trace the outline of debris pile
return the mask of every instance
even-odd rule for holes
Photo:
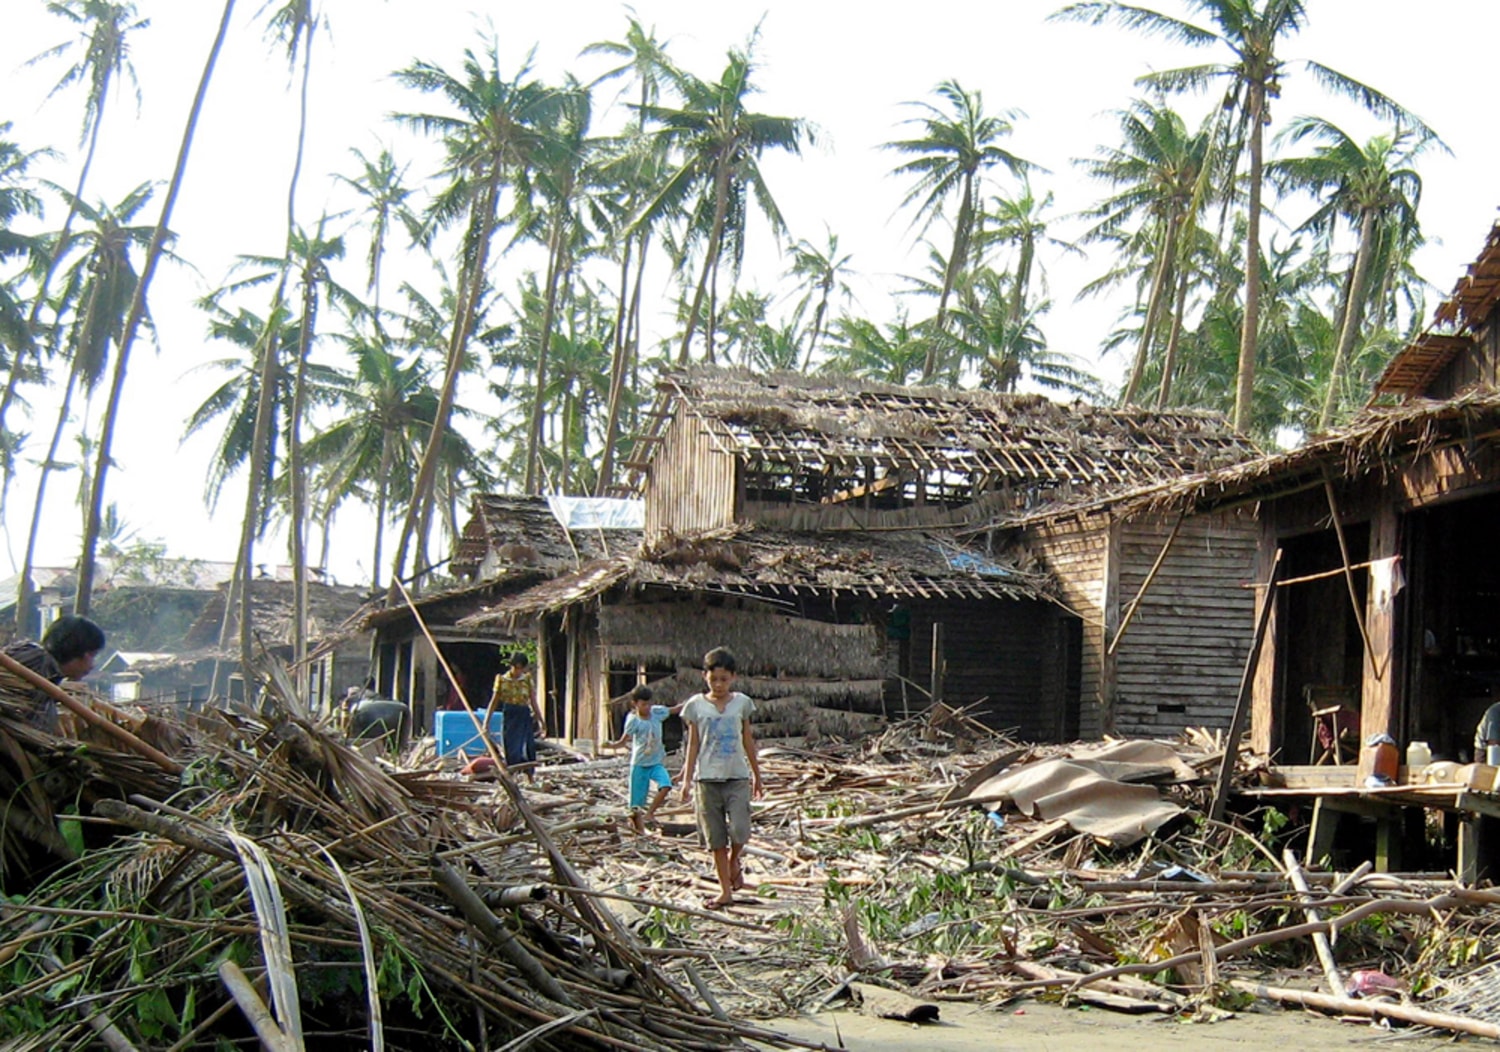
[[[1496,892],[1460,887],[1444,875],[1309,872],[1297,862],[1285,817],[1268,808],[1219,823],[1203,817],[1224,744],[1203,731],[1172,741],[1035,747],[985,733],[958,711],[899,723],[857,742],[803,739],[764,744],[765,798],[757,803],[744,892],[724,911],[700,907],[717,887],[687,807],[674,800],[644,836],[625,822],[626,760],[552,750],[519,786],[508,774],[487,782],[458,773],[464,759],[414,749],[399,763],[351,749],[283,702],[269,716],[213,710],[184,725],[119,712],[55,738],[26,723],[26,694],[0,681],[0,783],[10,804],[0,838],[7,901],[0,909],[0,1034],[25,1036],[9,1048],[215,1048],[220,1041],[260,1040],[269,1047],[369,1048],[470,1047],[709,1049],[741,1044],[808,1047],[750,1022],[861,1000],[869,1013],[926,1022],[953,1000],[1001,1004],[1025,997],[1213,1019],[1257,998],[1500,1038],[1500,1020],[1486,988],[1461,979],[1492,952]]]

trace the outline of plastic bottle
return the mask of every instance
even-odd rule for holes
[[[1432,761],[1432,756],[1428,741],[1410,741],[1406,750],[1406,764],[1409,776],[1415,780],[1420,780],[1421,771]]]

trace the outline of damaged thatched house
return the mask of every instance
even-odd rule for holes
[[[562,669],[565,732],[588,738],[613,732],[606,703],[643,677],[679,692],[695,685],[691,671],[709,645],[730,643],[747,666],[752,694],[789,700],[761,709],[805,715],[812,708],[876,713],[924,706],[931,691],[953,705],[973,705],[981,718],[1041,741],[1095,733],[1109,725],[1117,661],[1106,655],[1108,626],[1120,623],[1135,550],[1109,517],[1024,531],[1004,529],[1010,520],[1092,496],[1243,460],[1254,453],[1216,414],[1155,413],[1060,405],[1041,397],[898,387],[833,379],[700,368],[664,376],[651,430],[638,444],[632,484],[644,499],[646,542],[638,553],[616,556],[510,598],[464,621],[539,633],[554,670]],[[1217,583],[1247,578],[1255,531],[1251,520],[1231,516],[1195,538],[1194,572]],[[1180,727],[1196,714],[1174,696],[1137,728]],[[1247,600],[1230,592],[1224,617],[1243,648],[1250,621]],[[1182,639],[1217,598],[1181,608],[1175,634]],[[1203,644],[1204,661],[1226,643],[1217,637]]]
[[[454,673],[473,706],[487,703],[493,679],[503,670],[506,652],[531,635],[517,635],[503,625],[467,623],[465,618],[505,598],[571,572],[592,561],[637,549],[640,542],[639,508],[623,501],[581,502],[561,498],[523,497],[488,494],[474,497],[470,516],[448,565],[457,585],[413,598],[416,614],[405,601],[373,603],[350,622],[350,627],[369,642],[373,663],[370,671],[380,695],[406,701],[413,709],[413,727],[432,729],[434,713],[450,704],[452,687],[439,661],[439,655]],[[544,699],[557,694],[549,678],[549,662],[541,661],[536,673]],[[546,704],[552,734],[563,733],[557,703]]]
[[[1384,731],[1401,743],[1427,741],[1435,758],[1470,760],[1476,723],[1500,694],[1500,550],[1494,541],[1500,506],[1500,232],[1496,226],[1476,262],[1436,314],[1439,332],[1425,334],[1392,359],[1376,386],[1374,402],[1347,426],[1314,438],[1290,452],[1211,472],[1131,496],[1112,508],[1119,515],[1187,508],[1216,515],[1237,507],[1259,507],[1259,580],[1265,580],[1279,550],[1279,581],[1253,688],[1252,745],[1286,764],[1306,764],[1324,751],[1313,747],[1316,722],[1310,708],[1342,704],[1357,715],[1357,738]]]

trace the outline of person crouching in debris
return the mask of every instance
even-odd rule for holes
[[[92,671],[97,655],[105,646],[105,634],[97,624],[86,617],[63,614],[48,628],[40,644],[32,641],[17,641],[5,647],[4,653],[22,665],[57,685],[66,679],[80,680]],[[32,691],[28,722],[54,735],[59,731],[57,702],[49,695],[38,689]]]
[[[754,708],[749,696],[732,690],[736,668],[735,656],[722,646],[709,651],[704,660],[707,691],[690,697],[680,711],[689,735],[682,777],[682,800],[690,798],[694,781],[698,781],[697,817],[713,859],[721,893],[703,904],[709,909],[720,909],[734,903],[733,892],[744,887],[741,856],[750,836],[750,802],[762,793],[762,780],[750,716]]]
[[[545,724],[537,702],[534,681],[529,669],[529,660],[525,654],[517,652],[510,657],[508,670],[495,678],[491,712],[497,704],[503,714],[502,733],[504,759],[507,767],[536,761],[536,730]],[[528,777],[534,781],[534,768],[528,770]]]
[[[627,714],[621,737],[607,744],[613,747],[623,746],[628,740],[631,745],[629,788],[630,823],[637,833],[643,833],[672,788],[670,776],[665,766],[666,756],[662,738],[662,725],[667,718],[680,712],[683,706],[670,707],[651,704],[654,692],[646,685],[638,685],[629,694],[632,710]],[[648,807],[646,800],[653,782],[658,788]]]

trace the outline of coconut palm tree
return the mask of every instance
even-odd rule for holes
[[[12,122],[0,122],[0,260],[40,256],[44,249],[43,242],[37,237],[21,233],[12,226],[21,216],[39,216],[43,213],[41,199],[28,173],[30,166],[47,155],[47,151],[28,151],[7,137],[11,132]],[[0,347],[11,355],[11,373],[17,372],[23,352],[31,348],[34,342],[20,295],[14,291],[9,280],[0,280]],[[8,439],[3,444],[7,458],[10,445]]]
[[[707,82],[680,70],[670,70],[672,82],[681,99],[680,107],[646,106],[641,109],[662,139],[677,151],[680,160],[642,212],[648,222],[685,208],[688,214],[687,243],[703,243],[702,263],[687,314],[678,356],[679,363],[688,363],[693,336],[697,333],[712,278],[716,279],[726,251],[736,269],[742,254],[752,198],[776,235],[783,234],[786,226],[758,163],[768,150],[783,150],[799,156],[804,143],[815,139],[811,126],[801,118],[774,116],[748,110],[747,103],[756,89],[751,79],[755,69],[750,49],[731,52],[717,82]],[[705,330],[705,360],[714,360],[713,310]]]
[[[47,98],[78,82],[87,85],[80,143],[86,147],[84,157],[61,230],[39,280],[27,321],[28,332],[35,334],[53,275],[77,214],[73,202],[82,201],[95,156],[106,107],[117,78],[123,76],[131,80],[139,106],[140,92],[134,69],[129,60],[129,35],[149,26],[149,20],[137,18],[136,5],[105,0],[53,0],[47,4],[48,11],[72,23],[79,31],[77,38],[55,46],[29,61],[32,65],[81,49],[82,55],[65,69]],[[24,356],[16,355],[4,391],[0,396],[0,433],[24,368]],[[0,505],[9,482],[11,467],[8,457],[1,465],[5,474],[0,489]]]
[[[367,272],[366,293],[371,299],[371,312],[378,318],[380,314],[381,273],[392,225],[398,223],[414,234],[419,224],[408,203],[415,190],[405,184],[406,166],[398,166],[391,149],[383,148],[373,160],[357,149],[352,150],[359,163],[360,171],[356,176],[335,175],[336,179],[351,189],[364,200],[361,224],[368,232]]]
[[[1096,222],[1083,236],[1083,241],[1118,241],[1127,254],[1116,274],[1151,274],[1141,330],[1131,372],[1120,397],[1121,404],[1133,404],[1142,383],[1153,341],[1160,336],[1159,318],[1176,285],[1174,275],[1181,269],[1180,246],[1191,237],[1210,193],[1211,134],[1208,125],[1190,133],[1182,117],[1169,108],[1141,100],[1119,114],[1123,145],[1099,149],[1095,158],[1080,162],[1089,175],[1108,183],[1115,192],[1083,214]],[[1180,318],[1174,313],[1173,331],[1180,327]]]
[[[92,393],[106,374],[110,346],[117,346],[139,277],[130,253],[147,249],[153,228],[131,224],[153,196],[150,184],[142,184],[111,208],[69,200],[70,215],[81,216],[89,226],[69,234],[62,250],[49,253],[51,260],[72,260],[65,270],[58,300],[59,324],[53,328],[69,365],[56,422],[45,458],[39,466],[33,510],[17,596],[17,632],[24,632],[32,622],[30,580],[49,475],[59,465],[58,453],[71,412],[72,396],[79,386]],[[67,199],[72,196],[59,186],[52,188]]]
[[[457,299],[452,317],[439,404],[414,488],[414,496],[399,535],[392,574],[393,582],[404,577],[408,550],[422,523],[430,522],[435,484],[457,386],[487,283],[487,269],[492,239],[501,222],[500,204],[505,187],[514,179],[527,177],[541,146],[542,129],[554,123],[563,100],[557,91],[531,78],[529,58],[511,79],[500,73],[497,42],[490,39],[482,55],[466,50],[459,76],[432,64],[418,61],[395,75],[407,87],[443,98],[454,112],[401,114],[398,119],[421,132],[441,136],[447,156],[441,175],[449,181],[434,199],[425,222],[429,231],[464,220]]]
[[[1151,73],[1138,78],[1138,83],[1166,92],[1202,91],[1224,83],[1223,112],[1230,116],[1222,141],[1237,159],[1242,150],[1248,154],[1247,240],[1244,255],[1244,306],[1235,391],[1234,427],[1243,430],[1250,425],[1260,314],[1260,236],[1264,158],[1264,130],[1271,123],[1270,103],[1281,94],[1281,81],[1288,65],[1277,53],[1278,44],[1301,30],[1308,20],[1304,0],[1188,0],[1188,6],[1213,22],[1213,30],[1149,9],[1109,0],[1097,0],[1063,7],[1054,17],[1099,23],[1108,21],[1194,47],[1220,46],[1230,52],[1226,61]],[[1327,90],[1354,100],[1374,114],[1413,128],[1427,129],[1419,120],[1382,93],[1320,63],[1300,62]]]
[[[804,239],[792,246],[792,260],[789,276],[800,279],[804,284],[803,294],[795,312],[800,318],[812,304],[813,316],[804,334],[807,340],[801,366],[804,372],[809,371],[819,341],[824,332],[829,304],[835,299],[848,302],[853,296],[847,281],[853,272],[850,267],[852,255],[840,252],[838,236],[825,227],[826,246],[821,248]]]
[[[1371,280],[1375,260],[1384,254],[1388,264],[1403,264],[1381,246],[1420,244],[1421,236],[1417,213],[1423,183],[1414,165],[1419,155],[1430,146],[1445,147],[1429,133],[1408,131],[1398,127],[1392,135],[1377,135],[1362,145],[1326,119],[1305,116],[1289,124],[1280,137],[1285,144],[1313,143],[1312,155],[1276,161],[1270,167],[1269,177],[1280,187],[1311,192],[1320,200],[1320,206],[1301,227],[1329,240],[1343,223],[1355,234],[1355,251],[1340,310],[1339,333],[1328,378],[1328,385],[1316,426],[1320,431],[1329,427],[1343,393],[1345,367],[1352,356],[1371,289],[1382,284]]]
[[[927,340],[902,312],[893,320],[882,325],[870,319],[847,317],[837,319],[830,328],[830,358],[825,368],[830,372],[905,386],[918,380],[928,355]]]
[[[79,567],[75,612],[83,616],[88,611],[95,572],[94,559],[112,450],[114,432],[128,369],[130,352],[142,321],[146,318],[149,287],[169,234],[169,224],[184,177],[196,127],[233,12],[235,0],[225,0],[216,34],[210,47],[187,120],[173,172],[133,296],[116,355],[109,396],[101,426],[96,465],[90,488]]]
[[[1000,146],[999,141],[1012,133],[1017,111],[986,113],[981,92],[965,90],[957,81],[948,80],[933,89],[939,104],[924,101],[909,103],[921,112],[903,123],[920,129],[915,137],[886,143],[884,148],[913,157],[893,169],[892,175],[914,177],[914,184],[903,199],[902,206],[917,205],[917,221],[925,232],[955,197],[958,208],[951,221],[953,237],[944,268],[936,318],[937,339],[930,342],[922,376],[925,383],[939,372],[940,339],[945,330],[950,296],[968,264],[979,226],[985,173],[999,164],[1018,177],[1035,166]]]

